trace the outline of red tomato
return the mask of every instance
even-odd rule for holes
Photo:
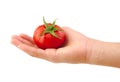
[[[34,30],[33,39],[35,43],[38,47],[43,49],[50,48],[57,48],[61,47],[64,43],[66,38],[65,33],[62,28],[57,25],[55,25],[55,21],[57,20],[53,21],[52,25],[51,23],[46,23],[45,19],[44,18],[43,16],[43,20],[44,24],[37,27],[35,31]]]

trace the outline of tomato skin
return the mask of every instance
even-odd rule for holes
[[[65,42],[66,36],[65,37],[65,32],[61,29],[62,28],[57,25],[55,25],[55,28],[57,28],[61,30],[56,30],[55,33],[59,38],[58,38],[54,36],[49,33],[45,33],[44,35],[41,35],[44,30],[46,29],[45,25],[41,25],[39,26],[38,26],[34,32],[33,37],[33,39],[35,43],[38,47],[43,49],[52,48],[58,48],[62,46]],[[49,25],[51,25],[50,22]]]

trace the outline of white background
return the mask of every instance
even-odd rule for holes
[[[57,23],[58,25],[63,26],[67,26],[73,28],[73,29],[78,31],[89,37],[105,41],[113,42],[120,42],[120,29],[119,31],[120,25],[120,1],[118,0],[0,0],[0,82],[110,82],[120,82],[120,69],[116,68],[101,66],[94,65],[80,64],[56,64],[40,59],[31,57],[14,46],[10,44],[10,39],[12,35],[21,33],[25,33],[31,36],[33,35],[33,32],[38,25],[42,24],[42,17],[44,16],[48,22],[52,22],[54,19],[58,18]]]

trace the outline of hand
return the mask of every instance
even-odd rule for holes
[[[60,63],[60,62],[63,63],[80,63],[85,62],[83,63],[87,62],[87,50],[88,42],[90,39],[78,32],[66,27],[63,27],[64,30],[66,34],[67,39],[65,45],[63,47],[56,49],[46,49],[44,50],[37,47],[33,41],[32,37],[27,36],[29,35],[23,34],[18,35],[20,36],[14,35],[12,37],[11,43],[14,44],[14,45],[28,54],[34,57],[36,57],[48,60],[48,61]]]
[[[120,43],[118,42],[105,42],[89,38],[85,36],[78,32],[66,27],[63,28],[66,34],[67,39],[66,42],[63,47],[56,49],[46,49],[44,50],[37,47],[34,42],[32,38],[25,34],[20,34],[19,36],[15,35],[12,38],[11,43],[15,45],[17,47],[30,55],[34,57],[45,59],[52,62],[61,63],[85,63],[101,65],[117,67],[120,67]]]

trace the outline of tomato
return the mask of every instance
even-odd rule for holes
[[[37,27],[35,31],[34,30],[33,39],[35,43],[38,47],[43,49],[52,48],[58,48],[62,46],[65,42],[66,37],[65,34],[64,30],[59,26],[57,25],[55,25],[56,20],[52,22],[54,23],[50,24],[52,23],[46,23],[45,19],[44,18],[43,16],[43,20],[44,24]]]

